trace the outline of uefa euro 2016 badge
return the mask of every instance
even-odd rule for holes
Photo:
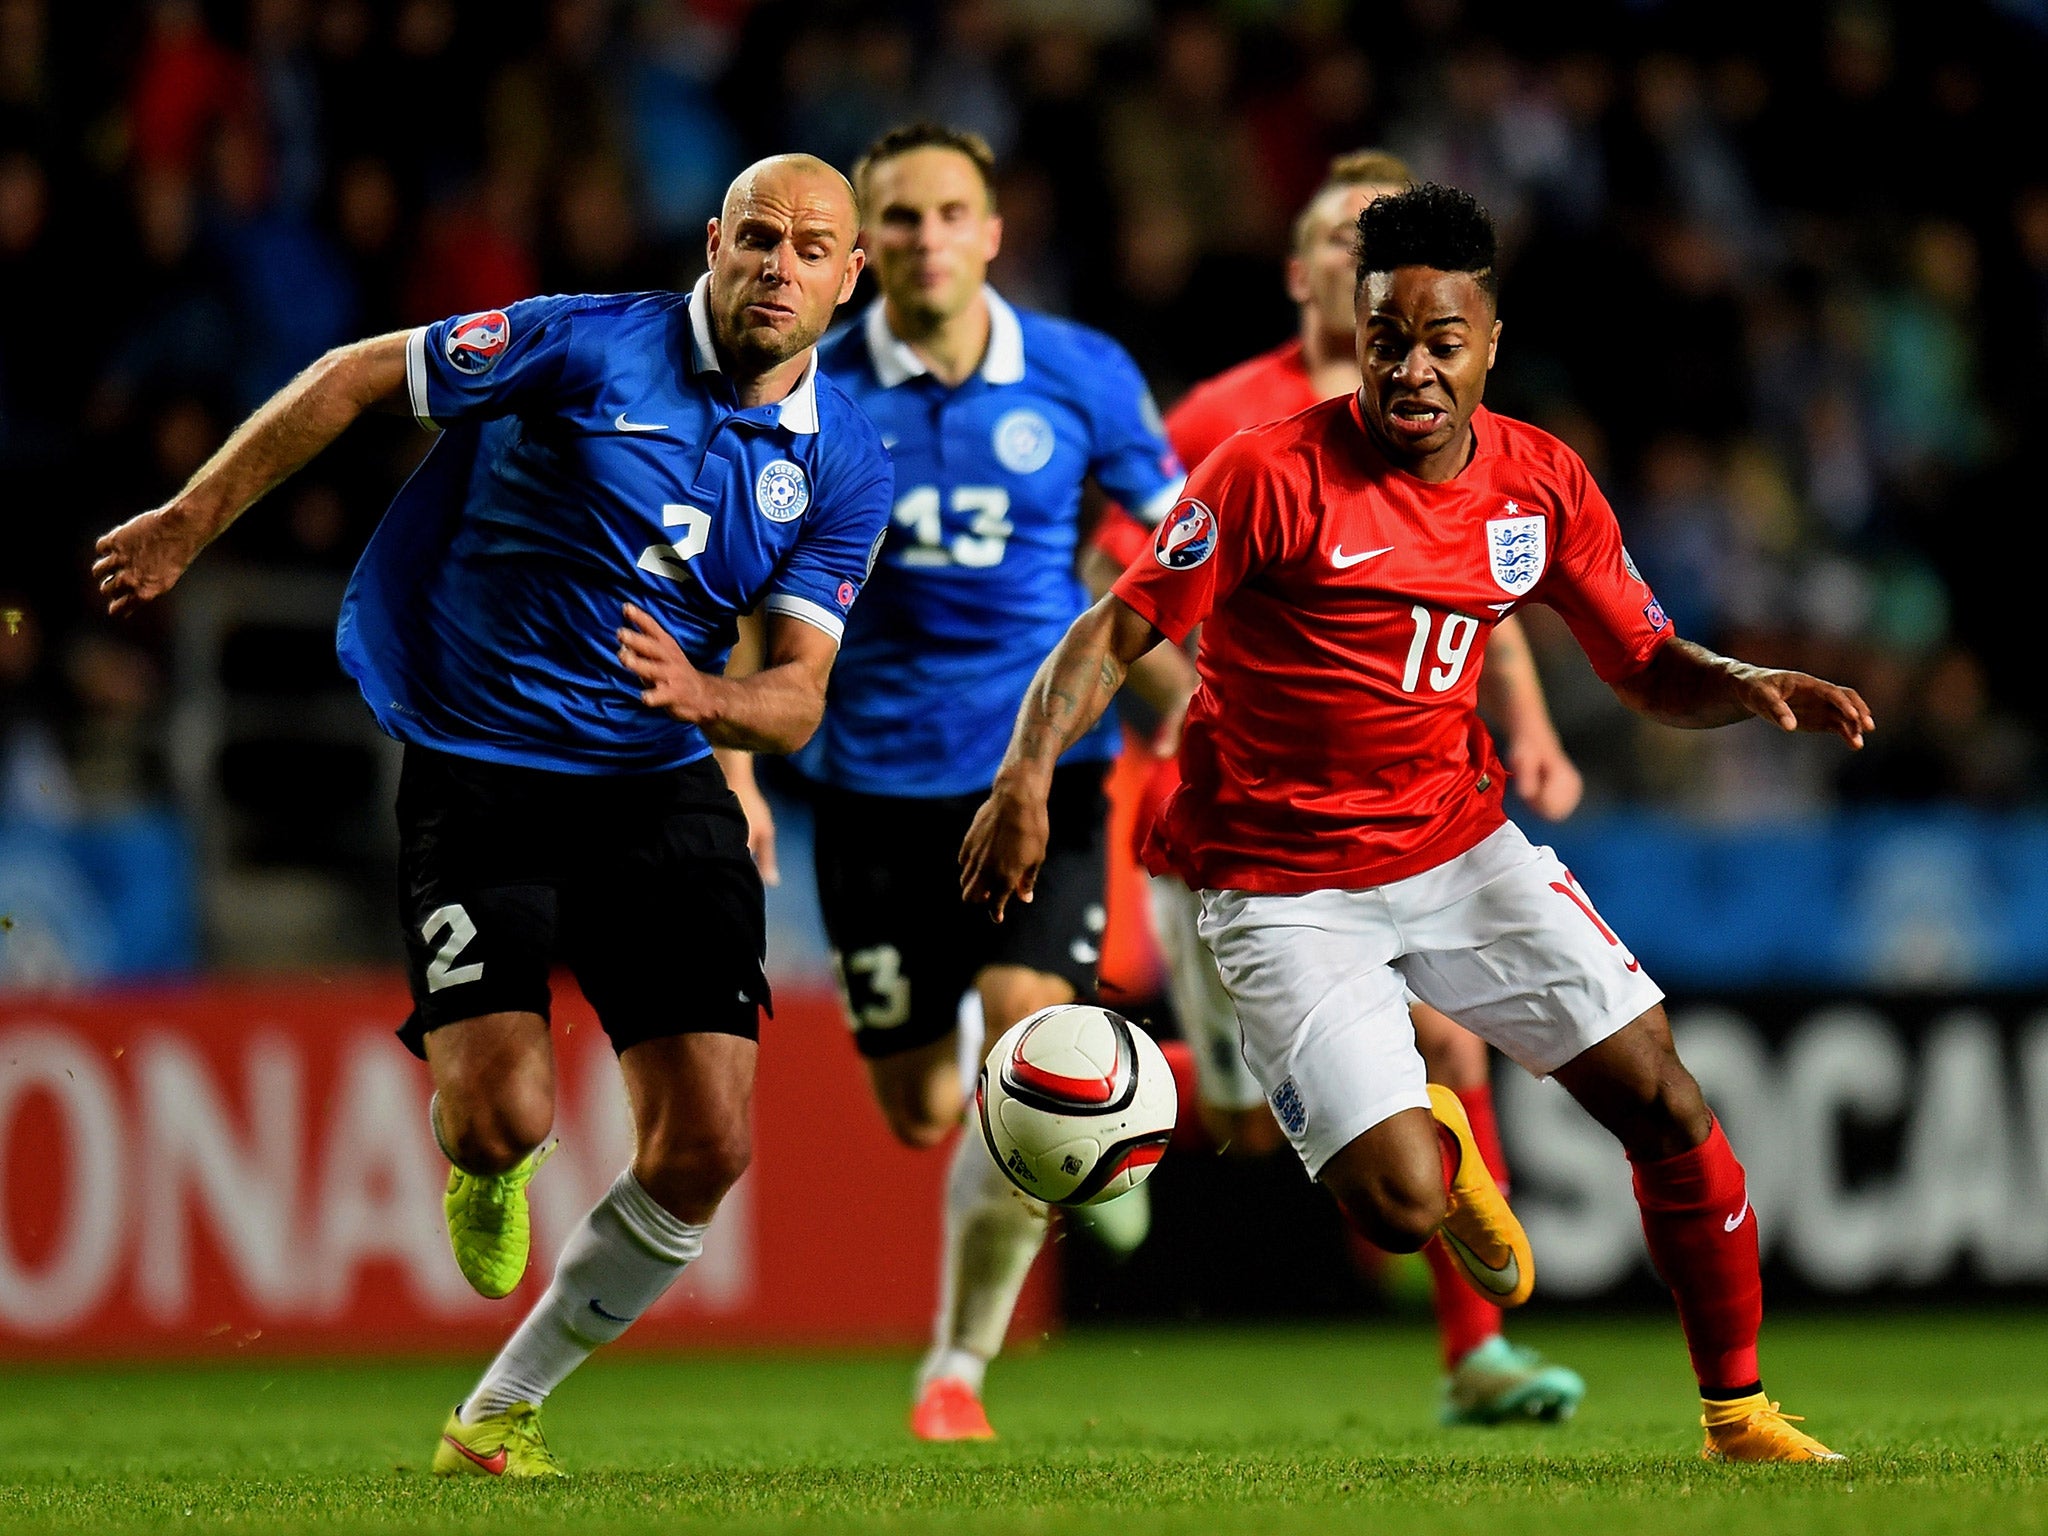
[[[1487,520],[1486,529],[1488,554],[1491,573],[1497,585],[1511,596],[1522,597],[1536,585],[1544,571],[1547,557],[1547,521],[1541,514],[1524,514],[1516,502],[1509,500],[1504,505],[1504,516]]]
[[[758,510],[772,522],[785,523],[798,518],[807,508],[810,494],[806,478],[800,467],[785,459],[779,459],[766,465],[757,478],[755,491]]]
[[[1054,432],[1049,422],[1040,414],[1030,409],[1018,408],[1005,413],[995,424],[992,435],[992,451],[1004,468],[1015,474],[1031,474],[1045,467],[1051,460],[1055,447]]]
[[[1216,548],[1217,524],[1215,514],[1202,502],[1193,498],[1183,498],[1161,523],[1155,536],[1154,551],[1157,562],[1170,569],[1184,571],[1197,567],[1209,559]]]
[[[452,367],[464,375],[476,376],[487,372],[504,352],[509,342],[509,320],[502,311],[493,310],[459,318],[449,326],[444,343],[444,354]]]

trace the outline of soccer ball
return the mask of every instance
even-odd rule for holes
[[[976,1105],[985,1145],[1011,1182],[1025,1193],[1057,1205],[1088,1205],[1113,1199],[1144,1182],[1163,1155],[1176,1120],[1176,1091],[1170,1067],[1155,1041],[1118,1014],[1089,1005],[1061,1005],[1040,1010],[1008,1029],[987,1056],[977,1086]]]

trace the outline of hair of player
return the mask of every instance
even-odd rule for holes
[[[1413,172],[1404,160],[1390,151],[1367,147],[1338,155],[1329,162],[1325,178],[1295,217],[1292,232],[1292,248],[1299,253],[1307,239],[1312,212],[1327,194],[1337,190],[1362,187],[1391,186],[1405,189],[1415,185]]]
[[[1362,284],[1367,275],[1411,265],[1471,274],[1492,300],[1498,300],[1496,231],[1489,213],[1471,195],[1459,189],[1435,183],[1423,183],[1373,202],[1358,216],[1358,282]]]
[[[882,163],[920,148],[939,148],[956,152],[970,161],[982,181],[991,212],[996,206],[995,156],[988,142],[977,133],[926,120],[890,128],[874,140],[854,164],[852,179],[864,218],[871,211],[869,182],[873,170]]]

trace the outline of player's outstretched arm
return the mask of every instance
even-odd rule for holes
[[[1734,723],[1752,716],[1770,721],[1783,730],[1834,733],[1859,750],[1875,723],[1867,706],[1855,691],[1799,672],[1767,669],[1716,654],[1692,642],[1674,638],[1661,645],[1640,670],[1612,684],[1616,693],[1629,706],[1664,723],[1685,728],[1708,728]]]
[[[1481,707],[1505,737],[1506,761],[1519,797],[1537,814],[1550,821],[1562,821],[1574,812],[1583,794],[1583,777],[1558,738],[1524,627],[1518,619],[1511,616],[1498,625],[1488,641],[1479,685]]]
[[[993,918],[1000,922],[1010,896],[1031,902],[1048,840],[1047,798],[1054,768],[1060,756],[1099,720],[1137,660],[1164,640],[1159,630],[1113,593],[1101,599],[1075,621],[1059,645],[1037,671],[1023,701],[1010,744],[987,801],[978,810],[960,851],[962,898],[990,906]]]
[[[202,550],[250,506],[330,444],[365,410],[405,390],[406,333],[398,332],[334,349],[309,366],[239,426],[172,500],[113,529],[97,541],[93,573],[114,616],[168,591]]]
[[[702,728],[715,746],[754,752],[790,753],[808,742],[822,718],[827,681],[837,652],[837,640],[814,626],[782,614],[768,615],[765,666],[744,677],[715,676],[698,671],[671,635],[639,607],[627,603],[623,611],[628,624],[616,632],[620,660],[643,684],[642,703]]]

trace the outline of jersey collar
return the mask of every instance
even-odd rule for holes
[[[777,418],[779,427],[798,434],[816,434],[819,430],[816,384],[818,369],[817,349],[813,347],[809,352],[804,372],[797,384],[780,403]],[[691,291],[688,306],[691,336],[691,373],[696,374],[723,372],[712,337],[708,296],[709,273],[699,277]]]
[[[1004,385],[1019,383],[1025,375],[1025,357],[1021,323],[1015,310],[988,284],[981,289],[990,313],[990,334],[979,376],[989,384]],[[930,370],[909,344],[897,337],[888,324],[884,299],[877,298],[870,306],[863,320],[864,338],[874,371],[883,388],[894,388],[915,377],[926,376]]]

